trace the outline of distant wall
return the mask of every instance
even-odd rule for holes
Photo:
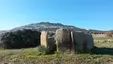
[[[96,38],[100,37],[104,37],[102,38],[106,37],[110,37],[110,36],[109,36],[105,34],[92,34],[93,37],[98,37]],[[112,36],[113,38],[113,33],[112,35],[111,38]]]
[[[92,34],[93,37],[108,37],[104,34]]]

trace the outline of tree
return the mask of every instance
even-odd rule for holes
[[[13,32],[6,32],[1,38],[1,45],[5,48],[9,49],[10,48],[20,48],[33,47],[40,45],[40,32],[38,32],[34,30],[35,31],[28,29],[23,29],[25,30],[20,30]]]

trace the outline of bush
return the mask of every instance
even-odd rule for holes
[[[4,48],[8,49],[12,49],[13,47],[13,49],[17,48],[21,48],[34,47],[40,45],[40,32],[35,31],[28,29],[23,29],[25,30],[20,30],[12,32],[8,32],[4,34],[1,38],[1,46]]]

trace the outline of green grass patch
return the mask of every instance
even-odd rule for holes
[[[0,50],[0,52],[8,52],[8,50]]]

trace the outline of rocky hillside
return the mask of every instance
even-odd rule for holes
[[[86,31],[88,30],[78,28],[73,26],[64,25],[60,23],[53,23],[45,22],[41,22],[39,23],[31,24],[19,27],[12,29],[11,31],[19,30],[26,29],[30,29],[40,31],[45,30],[49,31],[53,31],[59,28],[68,28],[73,29],[79,31]]]
[[[9,31],[14,31],[26,29],[30,29],[40,31],[46,30],[47,31],[54,31],[59,28],[68,28],[73,30],[86,32],[89,33],[104,33],[106,31],[93,30],[88,30],[79,28],[74,26],[64,25],[60,23],[55,23],[43,22],[39,22],[41,23],[36,23],[23,26],[14,28],[15,29],[13,29]],[[0,34],[6,32],[4,31],[0,31]]]

